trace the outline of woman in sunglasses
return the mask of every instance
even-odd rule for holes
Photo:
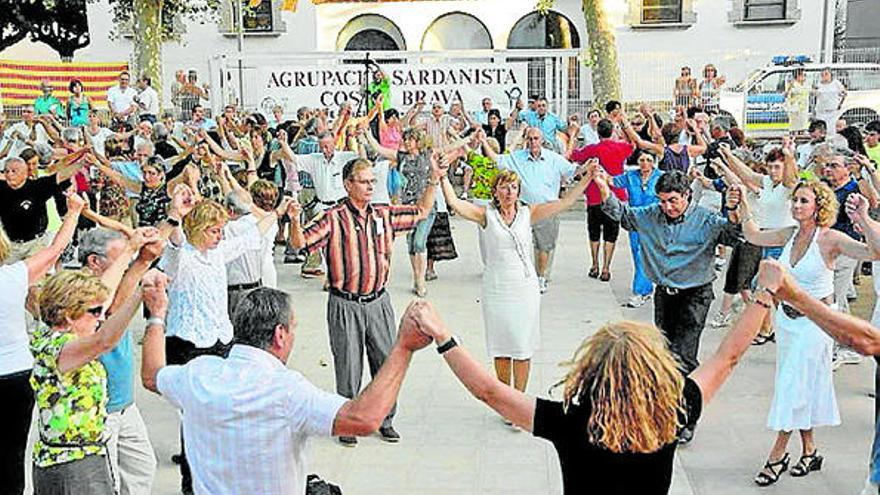
[[[674,89],[674,101],[676,106],[687,108],[694,106],[699,93],[697,80],[691,76],[691,68],[686,66],[681,68],[680,76],[676,79]]]
[[[109,305],[129,261],[145,242],[157,240],[157,236],[135,235],[125,247],[125,251],[111,265],[100,279],[84,271],[62,271],[48,278],[42,286],[38,298],[40,322],[31,337],[30,349],[35,359],[30,380],[38,409],[37,422],[38,437],[33,448],[33,485],[35,494],[89,493],[113,495],[114,487],[106,455],[105,421],[107,416],[106,371],[97,358],[117,345],[141,300],[140,293],[130,298],[105,322],[105,308]]]
[[[799,430],[802,442],[802,455],[791,471],[791,476],[800,477],[821,469],[824,458],[818,454],[813,432],[813,427],[837,425],[840,421],[832,379],[832,340],[814,323],[791,306],[783,302],[776,312],[774,325],[777,337],[777,360],[774,393],[767,426],[777,432],[776,441],[763,468],[754,479],[759,486],[774,484],[790,464],[786,447],[793,430]],[[830,305],[834,303],[833,267],[839,255],[859,259],[877,259],[880,252],[880,242],[871,235],[866,235],[867,245],[831,228],[837,220],[840,207],[834,192],[826,184],[816,181],[800,181],[793,190],[791,212],[797,226],[778,229],[761,230],[755,221],[744,190],[739,185],[731,188],[732,201],[738,201],[737,211],[747,240],[753,244],[766,247],[784,246],[779,260],[790,272],[795,281],[810,295]],[[856,224],[863,224],[865,216],[856,216]],[[858,202],[867,210],[867,203],[861,196]],[[872,232],[864,225],[860,225],[865,232]]]

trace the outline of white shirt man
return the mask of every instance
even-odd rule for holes
[[[275,222],[262,237],[259,248],[246,251],[240,256],[227,263],[227,282],[228,286],[246,285],[260,282],[262,286],[274,287],[277,281],[274,275],[274,267],[272,255],[272,247],[279,228]],[[246,214],[228,223],[225,228],[225,233],[228,238],[233,238],[248,235],[252,235],[258,224],[257,218],[252,214]],[[271,273],[266,269],[271,269]]]
[[[8,128],[4,134],[4,138],[9,138],[12,142],[8,156],[11,157],[18,157],[21,152],[26,148],[33,147],[38,144],[48,144],[49,138],[44,126],[39,122],[33,123],[33,128],[29,127],[25,121],[19,121]],[[30,107],[24,111],[33,115],[33,109]]]
[[[141,82],[142,89],[138,95],[140,113],[140,116],[151,116],[155,118],[159,116],[159,97],[157,91],[147,84]]]
[[[107,92],[107,101],[114,115],[123,113],[131,109],[134,104],[136,107],[135,98],[137,95],[137,91],[126,83],[124,89],[121,84],[109,88]]]
[[[334,204],[339,200],[347,196],[343,183],[342,173],[344,165],[349,161],[358,157],[357,153],[349,152],[335,151],[329,161],[323,153],[314,153],[307,155],[296,155],[296,164],[299,170],[310,174],[313,180],[316,197],[320,202],[320,208],[325,209]]]

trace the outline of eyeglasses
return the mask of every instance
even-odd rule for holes
[[[96,317],[100,317],[104,312],[104,306],[95,306],[97,307],[90,308],[86,310],[86,312]]]

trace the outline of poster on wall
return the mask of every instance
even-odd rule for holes
[[[391,107],[404,112],[418,101],[424,101],[426,112],[435,101],[448,108],[451,103],[462,101],[468,111],[480,110],[481,99],[491,97],[494,107],[509,108],[520,98],[527,99],[528,64],[524,62],[512,63],[495,63],[487,61],[454,64],[383,64],[382,69],[390,78]],[[349,65],[329,66],[325,65],[303,66],[290,64],[286,65],[257,67],[257,100],[260,106],[268,115],[276,104],[282,106],[286,118],[294,117],[297,109],[303,107],[336,109],[347,102],[356,110],[364,97],[364,83],[367,75],[362,65]]]

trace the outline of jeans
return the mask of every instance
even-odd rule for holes
[[[0,377],[0,395],[6,403],[0,410],[0,445],[0,493],[12,495],[20,495],[24,492],[26,446],[31,424],[32,415],[34,404],[34,394],[29,382],[31,370],[27,370]]]
[[[421,254],[426,253],[427,247],[427,239],[433,225],[436,214],[434,208],[425,219],[418,221],[414,230],[407,234],[407,239],[408,251],[410,255]]]
[[[639,233],[633,231],[629,233],[629,240],[633,258],[634,272],[632,286],[632,292],[636,295],[643,296],[651,294],[654,289],[653,283],[646,276],[640,255]]]

